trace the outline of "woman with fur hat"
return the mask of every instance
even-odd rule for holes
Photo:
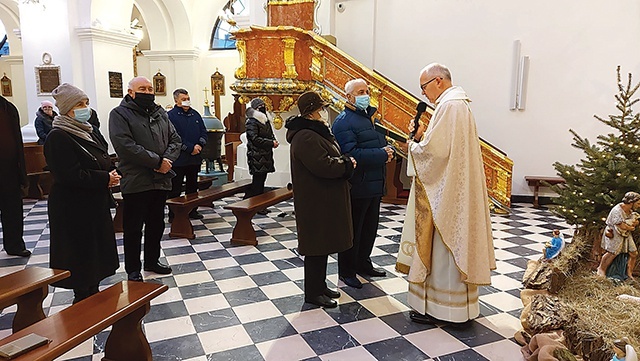
[[[50,267],[68,270],[72,273],[69,278],[55,283],[53,286],[74,289],[74,303],[98,292],[98,286],[101,280],[114,274],[119,265],[114,232],[110,209],[111,201],[111,192],[109,188],[119,183],[120,176],[113,170],[107,147],[94,132],[94,128],[88,121],[91,115],[88,97],[83,91],[72,85],[65,83],[54,89],[52,93],[60,113],[52,122],[53,128],[47,137],[44,147],[46,161],[53,176],[53,183],[48,202],[48,209],[50,233]]]
[[[294,204],[298,237],[298,252],[304,256],[304,284],[305,302],[328,308],[336,307],[337,303],[332,298],[340,298],[340,293],[327,288],[326,277],[328,255],[346,250],[352,247],[353,231],[349,190],[350,186],[348,180],[351,176],[356,165],[354,159],[341,154],[340,148],[328,126],[327,105],[316,92],[308,92],[301,95],[298,100],[300,115],[289,118],[286,123],[287,132],[286,139],[290,144],[291,174],[294,192]]]
[[[252,177],[252,183],[250,188],[245,194],[245,199],[264,193],[264,187],[268,173],[275,172],[273,153],[273,149],[278,147],[279,143],[275,138],[267,111],[265,102],[259,98],[255,98],[251,100],[246,111],[246,134],[248,142],[247,147],[247,155],[249,170]],[[258,214],[267,214],[269,211],[265,209],[258,212]]]

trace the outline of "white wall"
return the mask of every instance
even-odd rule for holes
[[[594,113],[603,116],[616,112],[613,96],[617,91],[615,68],[620,64],[624,73],[633,72],[640,81],[640,49],[637,45],[640,40],[640,3],[636,0],[621,0],[613,2],[584,2],[544,0],[527,2],[502,0],[491,1],[469,0],[344,0],[345,12],[335,14],[338,45],[353,56],[370,50],[358,40],[374,21],[375,26],[372,53],[355,56],[366,61],[371,58],[375,68],[419,97],[418,74],[421,68],[430,62],[440,62],[450,67],[455,84],[463,87],[471,98],[480,136],[506,153],[514,162],[513,195],[525,195],[533,193],[524,180],[524,175],[556,175],[551,163],[557,161],[570,164],[578,162],[583,153],[571,147],[572,140],[569,128],[592,140],[610,129],[593,118]],[[509,111],[513,40],[522,41],[522,55],[528,55],[531,61],[526,111]]]

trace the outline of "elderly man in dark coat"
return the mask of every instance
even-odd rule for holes
[[[28,257],[32,253],[26,249],[23,237],[23,218],[21,186],[27,186],[27,179],[24,160],[23,143],[18,112],[15,106],[3,97],[0,96],[0,215],[3,231],[3,244],[5,252],[10,255]]]
[[[329,254],[344,251],[352,247],[353,233],[348,179],[352,174],[355,167],[355,160],[340,154],[340,149],[328,127],[326,104],[317,93],[308,92],[301,95],[298,100],[300,115],[289,118],[286,123],[287,133],[286,137],[290,145],[291,172],[294,191],[294,204],[298,237],[298,250],[304,257],[305,302],[329,308],[338,306],[332,298],[340,298],[340,293],[327,288],[326,279],[327,258]]]
[[[65,83],[55,88],[52,94],[61,113],[53,120],[53,128],[47,137],[44,147],[44,153],[54,181],[49,197],[48,210],[51,238],[50,245],[50,267],[69,270],[72,276],[53,285],[59,287],[74,289],[74,303],[98,292],[98,286],[101,280],[114,274],[119,266],[119,262],[110,208],[112,198],[109,187],[117,184],[120,177],[112,167],[106,144],[94,133],[94,127],[87,122],[89,118],[88,97],[83,91],[72,85]]]
[[[165,110],[155,103],[154,87],[147,78],[140,76],[132,79],[129,83],[127,93],[119,105],[109,113],[109,130],[111,142],[120,160],[118,167],[123,175],[121,187],[124,201],[123,216],[125,267],[129,281],[144,281],[140,270],[143,266],[140,259],[142,236],[144,227],[144,270],[160,274],[171,274],[171,267],[160,262],[160,243],[165,228],[164,217],[165,203],[168,191],[172,188],[171,179],[176,174],[171,168],[180,153],[181,139],[169,119]]]

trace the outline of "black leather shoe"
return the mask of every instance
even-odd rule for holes
[[[410,317],[411,321],[422,324],[429,324],[434,325],[438,323],[438,320],[428,315],[424,314],[424,315],[419,313],[415,311],[410,311]]]
[[[268,209],[265,209],[258,211],[257,214],[264,215],[266,215],[270,213],[271,211]]]
[[[17,252],[7,252],[8,255],[15,256],[24,257],[28,257],[32,254],[29,250],[25,249],[22,250]]]
[[[305,297],[305,302],[309,303],[326,308],[333,308],[337,307],[337,302],[331,299],[324,295],[323,295],[318,296],[309,298]]]
[[[341,295],[340,292],[332,290],[328,288],[327,287],[324,291],[324,295],[330,298],[335,299],[340,298]]]
[[[359,279],[355,276],[348,277],[340,276],[339,275],[339,279],[348,286],[359,289],[363,288],[362,284]]]
[[[359,274],[374,277],[382,277],[386,276],[386,272],[384,269],[380,268],[370,268],[372,269],[360,271],[358,272]]]
[[[143,282],[143,278],[140,272],[136,271],[128,274],[128,280],[130,281]]]
[[[189,213],[189,218],[192,219],[202,219],[205,217],[196,210],[194,210]]]
[[[156,262],[155,264],[151,265],[145,265],[143,270],[153,272],[159,274],[169,274],[173,273],[171,267],[160,263],[161,262]]]

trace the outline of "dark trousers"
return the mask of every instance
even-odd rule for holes
[[[198,185],[197,183],[198,177],[198,173],[202,167],[199,165],[187,165],[185,166],[175,166],[171,168],[176,172],[176,176],[172,178],[172,190],[168,193],[168,198],[172,198],[180,196],[182,189],[182,185],[185,177],[186,177],[185,190],[185,194],[197,193],[198,189]]]
[[[321,256],[305,256],[304,263],[304,292],[306,298],[313,298],[322,295],[327,287],[326,284],[326,279],[328,255],[323,255]]]
[[[164,209],[167,193],[167,191],[161,190],[151,190],[143,192],[130,194],[123,194],[124,203],[123,214],[123,220],[125,264],[125,271],[129,273],[141,270],[140,254],[141,250],[142,230],[144,224],[144,258],[145,264],[151,265],[157,263],[160,256],[160,241],[164,231],[165,226],[164,219]]]
[[[74,293],[74,297],[73,304],[74,304],[90,296],[99,292],[98,284],[87,287],[79,288],[75,288],[73,289]]]
[[[267,173],[254,173],[252,176],[252,182],[250,187],[245,194],[244,199],[246,199],[264,193],[264,187],[267,177]]]
[[[0,220],[2,224],[4,250],[9,253],[16,253],[25,249],[25,244],[23,238],[23,206],[20,185],[17,173],[17,169],[14,169],[9,172],[2,169],[2,182],[0,182]]]
[[[379,219],[381,197],[375,197],[371,198],[365,198],[351,199],[353,228],[354,233],[353,246],[352,248],[338,254],[339,275],[345,277],[352,277],[359,271],[364,271],[372,269],[372,264],[370,259],[370,255],[376,238]]]

